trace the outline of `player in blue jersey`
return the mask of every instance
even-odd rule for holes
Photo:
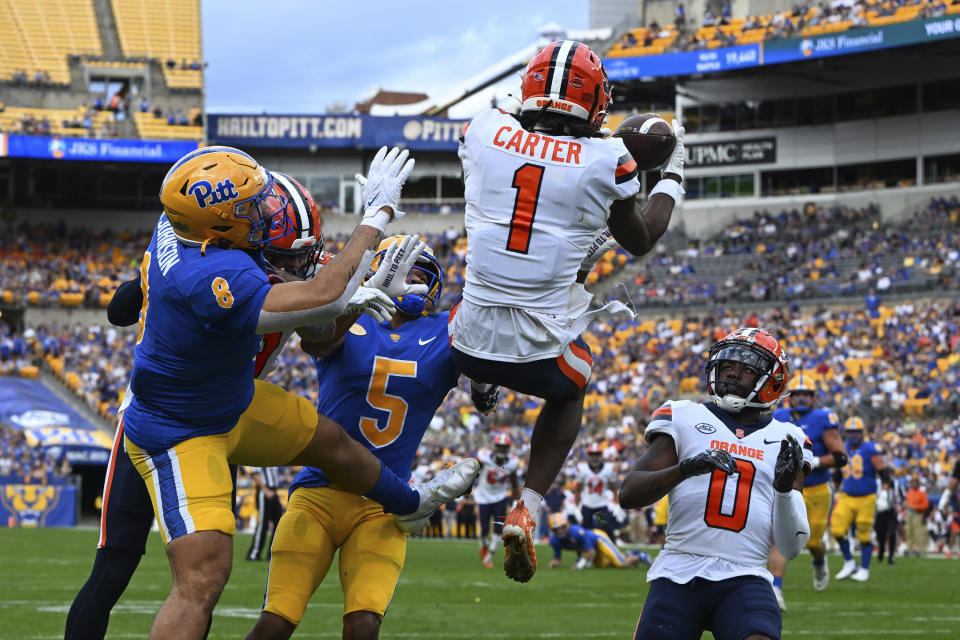
[[[382,504],[403,525],[417,530],[441,504],[468,490],[479,468],[475,460],[466,460],[425,486],[411,487],[310,403],[252,375],[256,355],[261,347],[260,335],[295,329],[306,336],[327,336],[356,293],[387,223],[396,216],[400,190],[412,167],[406,152],[381,150],[372,162],[363,192],[366,207],[363,219],[342,251],[312,279],[270,285],[262,252],[288,203],[274,188],[274,177],[245,152],[226,147],[210,147],[189,153],[170,167],[159,194],[164,211],[140,267],[143,298],[131,380],[133,399],[124,414],[124,446],[148,489],[173,573],[173,586],[154,622],[150,637],[200,638],[230,574],[235,526],[228,463],[256,466],[313,465],[321,468],[344,490],[362,494]],[[421,249],[410,244],[395,247],[371,282],[390,298],[423,291],[422,285],[407,285],[404,276]],[[385,297],[384,312],[393,313],[393,303]]]
[[[316,356],[319,385],[318,410],[342,424],[351,437],[375,454],[384,464],[402,478],[409,478],[418,447],[433,416],[450,389],[456,385],[459,374],[452,357],[447,334],[448,313],[431,313],[442,292],[443,269],[430,252],[424,251],[411,271],[411,280],[427,285],[427,294],[409,294],[396,299],[397,315],[383,323],[364,315],[352,323],[340,323],[340,335],[329,343],[303,342],[304,350]],[[294,478],[287,507],[274,535],[264,609],[248,639],[290,638],[301,620],[311,596],[326,575],[338,549],[340,578],[344,596],[343,638],[377,639],[381,621],[391,599],[404,561],[406,541],[404,534],[379,505],[345,491],[322,470],[307,466]],[[483,413],[495,408],[496,394],[475,400]],[[389,239],[380,246],[385,250]]]
[[[870,539],[870,533],[874,523],[878,479],[889,479],[890,472],[886,465],[882,450],[873,442],[865,439],[865,425],[861,418],[853,416],[844,423],[844,432],[849,463],[842,468],[843,480],[831,522],[831,534],[836,538],[845,562],[836,579],[841,580],[849,577],[858,582],[866,582],[869,578],[869,567],[873,549]],[[854,522],[861,547],[861,560],[859,568],[851,553],[847,533]]]
[[[813,446],[813,470],[805,479],[803,493],[810,529],[810,537],[806,545],[813,558],[813,584],[816,591],[824,591],[829,583],[829,573],[823,541],[832,502],[828,469],[843,467],[848,459],[842,439],[839,434],[839,419],[836,413],[828,408],[815,407],[816,385],[809,375],[801,372],[789,382],[789,406],[774,410],[774,418],[784,422],[789,422],[801,427]],[[786,611],[786,606],[782,589],[787,560],[773,544],[770,553],[769,569],[773,576],[773,588],[781,611]]]
[[[93,569],[71,606],[66,623],[65,640],[99,640],[105,636],[111,610],[123,593],[146,550],[146,540],[155,517],[149,494],[141,478],[123,449],[123,412],[133,397],[128,391],[120,408],[117,432],[105,475],[99,537]],[[271,282],[281,282],[284,276],[304,278],[312,275],[318,262],[324,263],[333,257],[330,253],[320,257],[323,241],[317,204],[307,190],[291,176],[274,172],[278,192],[287,200],[285,228],[293,228],[293,234],[285,234],[282,228],[275,229],[263,254],[277,271],[270,276]],[[140,276],[119,286],[107,308],[107,316],[111,324],[124,327],[136,324],[143,304]],[[254,375],[259,378],[264,377],[272,370],[277,357],[292,332],[286,331],[261,336],[262,347],[255,360]],[[235,466],[231,465],[234,477]]]
[[[576,524],[570,524],[565,513],[554,513],[549,515],[548,521],[551,529],[549,543],[553,550],[553,558],[550,564],[551,569],[561,567],[562,550],[573,550],[579,556],[573,568],[582,569],[592,566],[599,568],[611,567],[624,568],[636,566],[641,563],[651,564],[649,555],[640,551],[631,551],[623,553],[602,529],[588,529]]]

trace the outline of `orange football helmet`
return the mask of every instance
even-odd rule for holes
[[[740,328],[731,332],[711,347],[706,369],[708,392],[720,408],[735,413],[746,407],[769,408],[776,404],[786,391],[789,380],[789,363],[784,349],[770,333],[756,328]],[[750,388],[736,381],[718,379],[719,364],[725,362],[739,363],[738,375],[746,366],[756,374],[754,385]]]
[[[232,147],[214,146],[198,149],[187,154],[170,167],[161,185],[160,198],[165,213],[177,237],[183,241],[205,245],[211,242],[221,248],[255,250],[262,249],[270,238],[272,229],[287,205],[286,198],[274,191],[274,177],[247,154]]]
[[[275,225],[271,232],[270,240],[264,250],[264,256],[268,263],[304,279],[310,278],[316,270],[319,255],[324,243],[317,204],[307,189],[291,176],[278,172],[271,172],[277,184],[275,189],[287,199],[287,205],[283,213],[283,223]]]
[[[570,40],[552,42],[535,55],[529,62],[523,75],[521,112],[545,110],[570,116],[585,121],[598,130],[601,126],[612,98],[611,90],[606,71],[599,57],[585,44]]]

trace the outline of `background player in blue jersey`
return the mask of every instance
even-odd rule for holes
[[[126,588],[146,549],[146,542],[154,517],[150,496],[141,478],[121,445],[123,441],[122,413],[132,398],[129,392],[125,395],[113,448],[105,476],[99,538],[94,564],[90,575],[73,602],[66,621],[65,640],[99,640],[105,636],[111,610]],[[271,282],[279,282],[282,273],[302,278],[312,275],[324,244],[317,205],[307,190],[289,175],[275,173],[277,191],[287,199],[286,220],[293,233],[286,234],[276,228],[264,252],[271,265],[281,272],[271,276]],[[107,309],[108,320],[114,325],[126,327],[137,323],[143,300],[140,276],[118,287]],[[254,376],[263,377],[271,371],[277,356],[292,332],[286,331],[261,336],[262,347],[256,358]]]
[[[588,529],[576,524],[570,524],[565,513],[551,513],[548,519],[551,530],[549,543],[553,550],[553,557],[550,564],[551,569],[561,567],[562,550],[571,550],[576,551],[578,558],[573,568],[582,569],[592,566],[599,568],[613,567],[624,568],[636,566],[641,563],[651,564],[649,555],[638,550],[626,552],[621,551],[602,529]]]
[[[856,581],[865,582],[869,577],[869,567],[873,549],[870,539],[870,534],[874,520],[878,479],[891,477],[881,450],[874,442],[866,440],[865,425],[861,418],[853,416],[844,423],[844,435],[849,461],[842,469],[843,480],[831,522],[831,534],[836,538],[845,562],[836,579],[841,580],[849,577]],[[861,562],[858,566],[851,554],[847,533],[854,522],[861,547]]]
[[[839,434],[839,418],[833,410],[825,407],[815,407],[816,385],[809,375],[801,372],[791,379],[789,386],[789,406],[775,409],[774,419],[799,425],[813,445],[813,470],[805,479],[803,493],[810,529],[810,537],[806,545],[813,558],[813,584],[816,591],[824,591],[829,583],[829,571],[826,561],[826,551],[823,542],[833,498],[830,488],[828,469],[843,467],[847,462],[847,455],[842,439]],[[769,569],[774,578],[773,587],[780,609],[785,612],[786,606],[782,589],[787,560],[773,544],[770,553]]]
[[[442,267],[426,250],[411,271],[411,280],[427,285],[427,294],[409,294],[396,299],[397,313],[390,321],[379,322],[367,316],[340,325],[340,335],[328,343],[303,342],[304,349],[316,357],[319,385],[318,410],[340,423],[353,439],[365,446],[400,477],[409,478],[418,447],[435,412],[458,379],[447,336],[448,313],[430,314],[442,291]],[[404,561],[406,541],[404,533],[379,505],[343,490],[320,469],[307,466],[294,478],[287,509],[275,532],[263,614],[247,638],[289,638],[300,622],[312,594],[324,578],[339,548],[340,579],[344,595],[343,638],[378,638],[381,620],[391,599]],[[493,396],[477,408],[489,412],[497,400]],[[381,260],[391,239],[382,243]]]
[[[133,399],[124,415],[124,446],[149,491],[173,573],[173,586],[154,622],[150,637],[200,638],[229,576],[235,528],[228,463],[256,466],[312,465],[320,467],[345,490],[366,495],[400,517],[402,524],[415,528],[445,502],[467,490],[478,472],[476,460],[466,460],[425,486],[411,487],[310,403],[252,375],[261,335],[293,329],[313,335],[328,335],[358,288],[387,223],[396,215],[400,189],[412,167],[406,152],[381,150],[373,160],[364,190],[365,216],[342,251],[311,280],[269,284],[262,252],[287,203],[274,189],[274,177],[243,151],[226,147],[210,147],[189,153],[170,168],[159,192],[164,211],[141,265],[142,306],[131,380]],[[389,269],[374,275],[370,282],[391,297],[422,291],[422,285],[407,285],[404,275],[421,248],[409,244],[397,247],[386,257]]]

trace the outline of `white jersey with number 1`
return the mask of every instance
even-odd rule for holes
[[[468,241],[463,299],[466,306],[515,308],[548,316],[568,316],[571,310],[571,289],[581,263],[598,232],[606,227],[611,203],[637,195],[639,188],[636,165],[620,138],[592,138],[550,135],[524,130],[513,116],[498,109],[481,111],[464,129],[459,149],[464,174],[466,207],[465,219]],[[521,362],[543,356],[539,352],[561,351],[565,345],[548,345],[553,330],[548,326],[547,334],[529,349],[530,353],[516,353],[510,337],[498,341],[491,331],[452,331],[454,346],[477,357],[506,356],[504,360]],[[476,325],[492,322],[494,318],[476,318]],[[521,333],[536,333],[536,328],[521,328]]]
[[[754,430],[738,430],[740,426],[721,418],[726,414],[715,408],[716,413],[704,404],[687,401],[668,401],[654,412],[644,435],[648,443],[655,434],[668,434],[673,440],[679,461],[691,457],[709,448],[728,450],[737,463],[738,473],[728,476],[719,470],[684,480],[670,491],[665,546],[648,572],[647,579],[665,578],[682,585],[696,577],[715,581],[746,575],[760,576],[772,582],[772,576],[766,568],[771,542],[774,493],[773,481],[775,465],[782,441],[789,434],[803,445],[805,465],[812,463],[812,446],[799,426],[772,419],[764,427]]]

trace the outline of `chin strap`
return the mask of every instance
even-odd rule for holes
[[[717,406],[730,413],[738,413],[748,407],[752,408],[769,409],[775,403],[764,403],[748,402],[747,399],[731,394],[721,396],[714,395],[713,399]]]

